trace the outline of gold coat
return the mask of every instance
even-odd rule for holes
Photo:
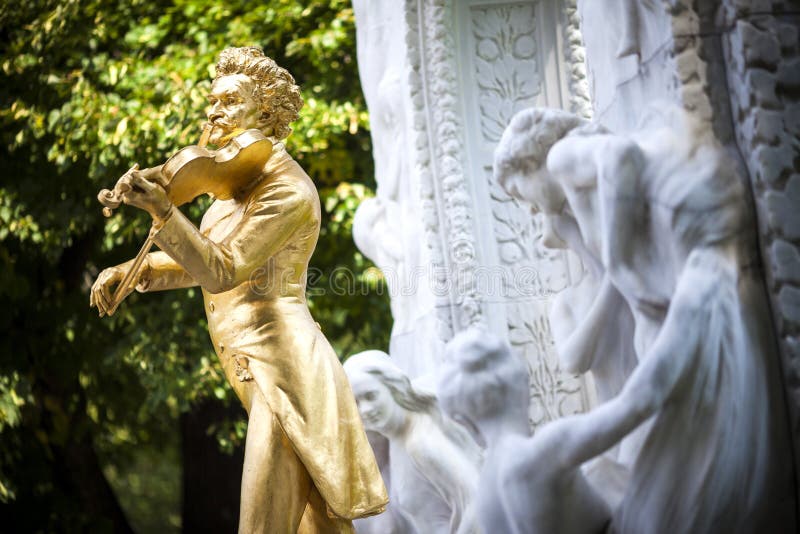
[[[202,287],[210,335],[226,375],[243,404],[250,409],[251,382],[257,385],[331,511],[346,520],[382,512],[389,498],[364,431],[351,389],[337,356],[308,311],[305,295],[307,265],[317,242],[320,225],[319,197],[312,180],[278,143],[262,174],[236,199],[215,201],[204,216],[199,230],[175,208],[155,234],[155,242],[164,252],[150,253],[139,287],[142,292],[198,285]]]

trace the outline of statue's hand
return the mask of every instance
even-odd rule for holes
[[[125,264],[104,269],[98,276],[91,289],[90,298],[90,307],[97,307],[100,317],[113,314],[112,305],[112,298],[113,294],[112,289],[122,281],[126,273]],[[133,291],[134,286],[131,284],[122,297],[124,298]]]
[[[133,170],[119,180],[117,187],[122,194],[122,201],[126,204],[137,207],[146,211],[156,220],[162,220],[169,214],[172,204],[167,195],[165,188],[161,185],[164,181],[159,167],[151,169]]]

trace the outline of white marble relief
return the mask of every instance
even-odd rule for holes
[[[402,5],[396,2],[380,2],[356,0],[353,6],[359,22],[357,28],[357,46],[361,80],[370,115],[377,196],[364,201],[357,210],[352,234],[359,250],[376,264],[385,277],[389,292],[394,323],[389,348],[395,362],[412,377],[431,372],[435,367],[443,344],[439,334],[430,256],[425,240],[425,231],[419,216],[420,211],[417,173],[414,167],[410,119],[410,99],[405,78],[407,61],[403,30],[405,26]]]
[[[531,207],[532,215],[540,219],[541,231],[537,236],[538,246],[554,251],[573,250],[586,268],[581,278],[554,296],[547,323],[551,326],[560,367],[569,373],[582,374],[591,371],[597,401],[604,402],[617,395],[636,364],[636,358],[633,348],[633,318],[625,301],[611,282],[602,263],[602,251],[597,238],[586,242],[573,212],[563,210],[566,200],[563,187],[546,172],[545,163],[550,148],[562,137],[579,126],[601,132],[605,130],[567,112],[544,108],[531,108],[517,114],[507,128],[495,152],[495,180],[513,197]],[[600,222],[596,204],[585,202],[578,213],[584,227],[597,228]],[[635,445],[631,451],[624,447],[625,463],[630,465],[635,459]]]
[[[378,433],[388,439],[390,446],[391,479],[389,490],[392,501],[399,511],[409,516],[418,532],[471,534],[479,532],[472,504],[482,457],[481,449],[465,429],[441,412],[435,395],[418,385],[413,385],[405,373],[395,366],[387,354],[379,351],[367,351],[351,356],[344,364],[366,430]]]
[[[492,6],[480,5],[470,7],[470,16],[473,46],[472,55],[478,89],[481,134],[484,140],[491,143],[499,141],[505,127],[517,110],[534,104],[536,97],[541,91],[540,69],[537,64],[537,53],[535,3],[521,3]]]
[[[611,505],[590,483],[579,464],[591,458],[591,452],[580,446],[585,440],[560,427],[560,420],[546,425],[532,436],[528,421],[527,404],[529,388],[526,363],[512,352],[509,346],[488,332],[478,329],[468,329],[458,334],[448,343],[445,361],[440,371],[438,391],[443,409],[454,417],[469,423],[480,440],[486,443],[485,459],[481,470],[475,503],[478,519],[485,532],[504,534],[529,532],[534,533],[556,532],[563,534],[602,532],[611,519]],[[601,481],[606,485],[601,489],[617,502],[626,476],[615,478],[609,473]]]
[[[560,100],[559,93],[553,91],[553,72],[547,68],[549,61],[546,51],[556,47],[551,35],[542,29],[542,25],[553,26],[555,21],[545,18],[552,15],[547,2],[530,1],[509,3],[473,3],[468,6],[469,33],[466,42],[468,52],[461,54],[464,67],[470,74],[465,83],[475,88],[466,92],[466,101],[470,105],[467,126],[478,129],[467,135],[467,144],[472,164],[475,195],[489,195],[480,203],[486,203],[491,218],[490,235],[484,230],[483,239],[492,239],[495,259],[485,254],[482,261],[497,262],[497,269],[504,273],[499,290],[482,292],[490,303],[504,303],[505,334],[513,349],[529,362],[531,373],[531,426],[536,427],[552,419],[586,410],[592,404],[583,379],[562,370],[559,366],[547,318],[553,295],[572,284],[574,278],[582,276],[580,262],[565,251],[545,248],[536,237],[542,231],[543,217],[531,217],[529,208],[507,194],[493,178],[491,152],[499,140],[503,129],[515,113],[537,103]]]
[[[781,517],[763,513],[785,481],[778,469],[788,453],[780,399],[773,381],[776,357],[758,273],[753,270],[755,229],[739,177],[722,151],[705,130],[680,109],[663,106],[634,136],[618,136],[556,110],[528,111],[515,127],[518,145],[534,145],[536,156],[516,160],[499,155],[498,175],[512,194],[532,201],[552,221],[550,242],[560,246],[574,244],[583,258],[599,260],[602,279],[587,291],[597,304],[613,288],[624,300],[633,319],[633,330],[606,318],[598,324],[619,336],[629,333],[638,362],[620,388],[618,376],[607,390],[615,395],[588,413],[562,419],[545,427],[536,435],[562,434],[563,450],[572,450],[575,466],[610,449],[649,422],[632,466],[623,501],[612,513],[612,529],[621,532],[751,532]],[[595,344],[568,337],[559,356],[572,362],[596,361]],[[579,320],[592,322],[593,310],[584,306]],[[615,357],[627,357],[618,347]],[[500,146],[513,147],[514,138]]]

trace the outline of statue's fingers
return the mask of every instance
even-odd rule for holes
[[[146,192],[151,192],[161,187],[159,184],[153,181],[143,179],[140,186],[136,185]]]
[[[144,176],[141,171],[135,171],[131,173],[129,182],[131,186],[143,189],[146,189],[152,185]]]
[[[142,194],[132,189],[125,193],[121,196],[123,203],[127,205],[132,205],[139,208],[142,204]]]
[[[99,293],[95,293],[95,305],[101,317],[105,313],[106,307],[105,303],[103,301],[102,297]]]
[[[160,172],[159,172],[153,176],[149,181],[153,182],[166,189],[168,182],[167,178]]]
[[[104,284],[101,288],[101,294],[104,298],[107,303],[111,301],[112,299],[111,285],[109,284]]]
[[[101,285],[100,278],[92,285],[90,292],[90,306],[98,306],[98,294],[100,290]]]
[[[103,300],[102,296],[98,294],[96,297],[96,306],[97,308],[99,313],[104,313],[107,306]]]
[[[101,289],[100,293],[105,309],[109,309],[111,305],[112,297],[109,287],[105,284]]]
[[[159,189],[163,190],[165,187],[158,178],[159,175],[156,175],[150,172],[150,175],[141,174],[133,183],[133,185],[146,193],[151,193]]]
[[[93,286],[90,292],[90,307],[100,307],[99,289],[97,286]]]
[[[130,182],[131,176],[127,174],[118,180],[115,188],[118,192],[123,193],[129,192],[132,188]]]

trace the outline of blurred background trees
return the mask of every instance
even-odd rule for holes
[[[307,103],[287,147],[318,185],[323,206],[323,229],[312,263],[311,311],[341,357],[364,348],[387,348],[391,319],[379,272],[355,250],[350,233],[354,208],[374,190],[368,119],[356,67],[353,14],[348,0],[225,0],[7,0],[0,4],[0,293],[0,520],[4,532],[120,531],[161,532],[180,529],[216,531],[236,522],[240,460],[236,455],[245,430],[244,415],[222,375],[207,334],[199,290],[193,289],[128,297],[114,317],[101,319],[88,306],[88,290],[98,270],[134,256],[150,225],[138,210],[123,208],[104,220],[95,196],[137,161],[142,167],[160,164],[173,152],[198,140],[216,54],[227,46],[258,45],[296,77]],[[201,199],[183,210],[197,222],[209,200]],[[219,449],[235,455],[220,460]],[[191,525],[182,516],[202,519]]]

